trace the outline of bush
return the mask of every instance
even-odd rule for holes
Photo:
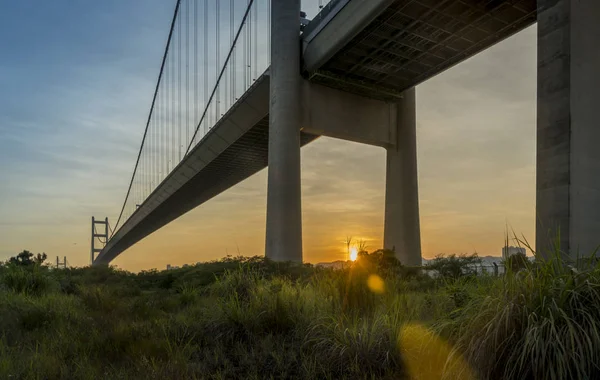
[[[387,250],[378,250],[371,253],[364,251],[358,253],[357,259],[353,265],[362,267],[363,269],[380,275],[385,277],[392,276],[400,276],[405,274],[405,268],[397,258],[394,251],[385,249]]]
[[[466,276],[473,276],[477,275],[477,271],[476,266],[481,264],[481,260],[477,254],[467,255],[464,254],[460,255],[450,254],[452,255],[438,255],[429,263],[425,267],[424,269],[436,271],[442,279],[457,279]]]
[[[66,277],[63,277],[59,279],[59,284],[61,292],[65,293],[66,294],[78,294],[80,290],[81,284],[75,279],[70,276]]]
[[[38,296],[48,292],[56,288],[57,286],[56,282],[48,275],[46,269],[36,265],[28,267],[11,265],[4,269],[1,279],[2,284],[8,289],[14,292]]]

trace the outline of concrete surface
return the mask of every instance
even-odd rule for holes
[[[600,2],[577,0],[538,0],[538,92],[537,153],[536,250],[547,257],[552,254],[556,242],[560,251],[573,257],[592,254],[600,243],[600,129],[600,21]]]

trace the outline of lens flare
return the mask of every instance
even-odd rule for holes
[[[411,379],[417,380],[432,380],[455,379],[474,380],[475,376],[464,358],[445,341],[427,328],[421,325],[412,323],[405,325],[402,329],[399,338],[399,342],[401,353],[403,360],[406,365]]]
[[[367,281],[367,285],[372,292],[378,294],[383,294],[385,291],[385,284],[383,280],[380,276],[373,274],[372,274],[368,277]]]

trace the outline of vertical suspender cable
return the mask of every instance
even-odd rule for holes
[[[150,135],[151,131],[149,126],[148,133],[149,133],[147,137],[148,137],[147,141],[144,145],[143,152],[143,158],[144,164],[143,168],[144,184],[144,198],[146,198],[148,193],[148,149],[149,141],[151,136]]]
[[[152,164],[151,175],[152,180],[151,183],[151,189],[150,194],[154,188],[156,184],[156,147],[157,143],[156,126],[156,119],[154,114],[153,116],[150,129],[151,127],[152,142],[150,151],[151,155]]]
[[[196,123],[198,119],[198,35],[198,29],[197,25],[198,19],[198,0],[194,0],[194,46],[194,112],[193,123]]]
[[[175,167],[174,153],[175,145],[174,141],[176,136],[175,131],[177,125],[176,102],[176,98],[177,90],[176,86],[177,82],[176,80],[177,76],[176,69],[177,71],[176,50],[176,34],[174,37],[174,49],[172,53],[173,68],[172,75],[173,73],[171,89],[172,87],[172,122],[170,136],[170,171]]]
[[[148,142],[145,142],[142,155],[143,155],[143,165],[142,170],[144,181],[144,198],[146,198],[148,189]],[[147,136],[147,140],[149,140],[150,136]]]
[[[173,59],[173,65],[172,98],[172,116],[173,118],[171,128],[170,151],[170,171],[175,167],[175,161],[174,157],[175,153],[175,132],[177,124],[176,103],[176,96],[177,92],[176,83],[177,85],[176,76],[177,65],[176,56],[176,51],[174,51],[172,61]],[[176,49],[176,43],[174,45],[175,49]]]
[[[226,69],[227,65],[233,53],[233,48],[237,42],[242,31],[244,23],[245,23],[248,17],[249,12],[255,0],[249,0],[248,6],[242,20],[241,25],[238,31],[234,40],[234,43],[230,49],[222,67],[218,77],[216,83],[215,87],[214,87],[206,105],[202,116],[200,121],[197,126],[194,133],[194,137],[195,137],[201,124],[206,116],[209,106],[216,92],[217,87]],[[186,149],[185,156],[190,151],[191,145]]]
[[[186,29],[185,48],[186,72],[185,85],[186,102],[185,115],[185,128],[186,130],[184,144],[187,144],[189,139],[189,118],[190,114],[189,109],[189,13],[189,0],[186,0],[186,24],[185,31]]]
[[[175,54],[174,52],[170,55],[171,71],[171,84],[170,88],[171,94],[171,108],[170,113],[171,117],[169,129],[169,173],[173,167],[173,153],[174,127],[176,123],[175,116],[175,71],[176,67]]]
[[[223,114],[227,111],[228,107],[229,83],[229,72],[230,71],[226,70],[224,75],[223,82],[223,88],[221,100],[222,104],[221,106],[223,110]],[[228,6],[227,8],[227,12],[224,12],[224,23],[226,24],[229,18],[227,17],[226,17],[231,10]],[[225,7],[222,8],[225,10]]]
[[[146,184],[146,198],[150,195],[151,182],[151,174],[152,176],[151,167],[151,152],[153,140],[152,125],[152,119],[149,126],[148,135],[148,140],[144,147],[146,159],[146,175],[147,179]]]
[[[169,157],[169,143],[170,141],[169,136],[169,132],[171,128],[172,123],[171,106],[171,89],[172,77],[171,73],[172,69],[172,55],[171,53],[168,62],[168,66],[167,75],[168,81],[166,84],[166,90],[167,94],[166,101],[166,127],[164,132],[165,136],[165,170],[168,174],[170,172]]]
[[[208,47],[208,24],[209,20],[208,15],[208,0],[204,0],[204,76],[203,80],[205,89],[204,94],[204,107],[206,108],[208,105],[209,92],[208,79],[209,74],[208,67],[209,66],[208,61],[209,50]],[[205,123],[204,128],[204,134],[208,133],[207,132],[207,123]]]
[[[254,48],[253,77],[253,82],[257,79],[258,73],[258,27],[259,29],[258,22],[258,16],[259,12],[258,5],[254,11]]]
[[[251,69],[252,55],[252,29],[253,31],[252,19],[253,9],[250,9],[250,13],[249,17],[247,21],[248,28],[248,32],[247,36],[248,42],[247,49],[248,47],[247,60],[247,65],[246,69],[248,73],[247,76],[248,81],[246,85],[247,90],[250,86],[252,82],[252,73]]]
[[[252,68],[251,70],[252,62],[252,53],[253,49],[252,40],[254,27],[253,23],[253,19],[254,9],[251,9],[250,12],[248,20],[248,39],[249,43],[248,48],[248,83],[247,87],[248,89],[251,85],[252,81]]]
[[[171,73],[172,74],[171,81],[171,119],[169,145],[169,171],[171,171],[174,166],[174,158],[173,160],[174,152],[175,129],[176,123],[176,54],[175,49],[171,55],[172,70]]]
[[[161,90],[159,87],[159,91],[157,97],[157,103],[156,107],[157,107],[156,113],[154,117],[155,121],[156,146],[155,158],[156,162],[156,175],[157,183],[160,183],[160,149],[161,145],[160,142],[161,134],[160,136],[161,128],[161,106],[160,108],[161,102]]]
[[[236,57],[235,50],[232,57],[232,61],[230,67],[230,74],[231,78],[230,83],[231,85],[230,102],[232,106],[235,101],[235,55]],[[231,46],[235,48],[234,43],[234,35],[235,31],[234,27],[235,19],[235,0],[230,0],[230,34]]]
[[[268,40],[267,49],[267,54],[268,64],[270,67],[271,61],[271,47],[270,49],[271,43],[271,0],[266,0],[267,2],[267,42]]]
[[[177,164],[173,165],[176,166],[181,159],[181,150],[182,124],[183,126],[182,117],[182,85],[181,81],[182,73],[182,61],[181,57],[182,41],[182,19],[180,19],[178,23],[178,125],[177,132],[178,134],[177,143],[178,159],[176,160]]]
[[[215,27],[216,35],[216,47],[215,45],[216,53],[215,78],[217,78],[219,73],[220,67],[220,20],[221,16],[220,11],[220,0],[215,0],[216,18],[216,23]],[[217,82],[216,88],[217,88],[215,107],[215,117],[214,122],[211,127],[216,123],[220,116],[220,87]]]
[[[152,183],[152,155],[153,133],[153,124],[152,119],[149,126],[148,135],[148,140],[145,147],[146,152],[147,168],[147,197],[149,196]]]
[[[163,151],[164,167],[165,173],[169,173],[168,166],[168,132],[170,124],[170,110],[169,106],[170,98],[170,60],[168,60],[168,67],[166,71],[166,78],[167,80],[164,87],[165,89],[164,113],[164,121],[165,127],[163,131],[163,136],[164,142]]]
[[[242,24],[242,27],[244,35],[242,39],[243,39],[243,48],[244,54],[243,52],[242,60],[244,61],[244,65],[242,69],[244,74],[244,85],[242,89],[243,94],[246,89],[246,85],[248,82],[247,74],[246,70],[247,60],[246,56],[248,55],[248,36],[247,38],[248,27],[244,24]]]
[[[160,116],[160,121],[161,125],[160,132],[160,138],[161,142],[160,149],[160,159],[159,163],[160,167],[160,172],[164,174],[164,141],[165,119],[165,110],[164,106],[165,100],[165,87],[161,85],[161,90],[159,108],[161,109]],[[161,178],[161,182],[162,180],[165,178]]]

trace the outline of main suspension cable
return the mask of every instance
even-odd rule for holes
[[[128,188],[125,199],[115,226],[115,231],[118,227],[127,203],[128,197],[129,197],[142,152],[146,138],[158,92],[170,45],[171,39],[177,18],[181,0],[177,0],[167,42],[163,56],[157,83],[155,89],[151,106],[145,128],[140,148],[137,157],[134,169]],[[114,230],[110,237],[113,238]]]

